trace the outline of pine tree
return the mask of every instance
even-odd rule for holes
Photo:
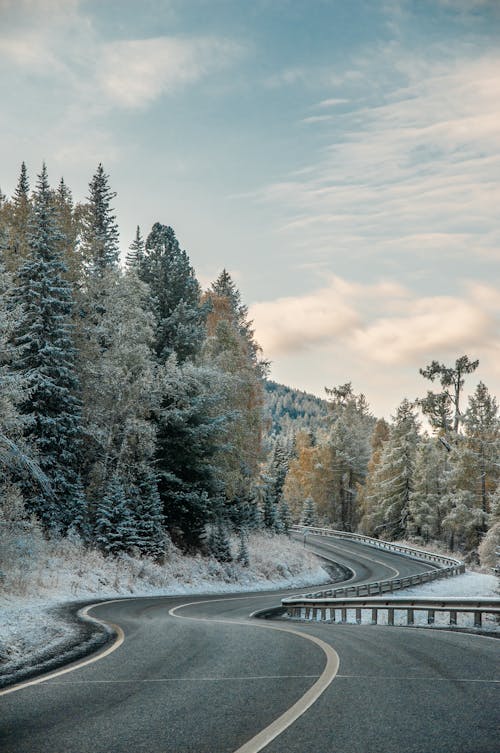
[[[409,496],[408,517],[406,524],[407,532],[410,537],[421,537],[425,543],[431,540],[440,540],[442,533],[442,521],[446,514],[444,498],[446,493],[447,451],[436,439],[424,439],[417,447],[413,477],[412,489]]]
[[[317,526],[317,519],[316,506],[312,498],[309,497],[304,500],[302,511],[301,520],[301,525],[306,526]]]
[[[246,533],[244,529],[242,529],[239,534],[239,539],[240,543],[237,557],[236,561],[244,567],[248,567],[250,563],[250,560],[247,543],[247,537]]]
[[[158,491],[157,482],[152,471],[147,465],[136,471],[134,482],[130,492],[131,502],[131,512],[133,532],[132,536],[133,544],[141,553],[160,560],[165,551],[165,534],[164,530],[161,500]]]
[[[260,491],[261,503],[261,508],[263,523],[264,527],[270,531],[277,533],[281,532],[281,524],[278,516],[278,512],[271,481],[269,478],[263,480]]]
[[[139,276],[149,285],[154,302],[157,322],[155,342],[155,350],[160,361],[164,363],[174,353],[179,363],[193,359],[199,352],[204,336],[204,324],[207,310],[200,305],[200,288],[187,254],[180,246],[172,228],[155,223],[147,239],[144,254],[139,265]]]
[[[211,535],[209,539],[209,549],[211,554],[219,561],[223,563],[230,563],[233,559],[231,549],[226,526],[221,516],[218,516],[215,523],[212,527]]]
[[[228,434],[229,442],[218,451],[216,460],[227,499],[233,499],[240,485],[246,481],[251,484],[257,478],[262,457],[263,407],[263,364],[258,360],[259,347],[254,340],[250,322],[245,319],[247,309],[241,305],[239,295],[228,274],[224,273],[214,284],[213,289],[206,294],[205,301],[210,309],[207,319],[207,336],[203,349],[203,361],[219,370],[223,378],[221,386],[224,397],[225,412],[230,418],[231,424]]]
[[[225,418],[217,409],[219,397],[214,386],[218,377],[214,370],[198,368],[188,363],[179,366],[173,355],[163,368],[161,385],[162,399],[158,415],[156,466],[158,474],[158,485],[168,530],[174,540],[186,549],[199,548],[203,540],[206,526],[213,516],[215,503],[222,491],[213,457],[225,431]]]
[[[281,532],[286,535],[290,535],[291,526],[293,525],[293,521],[291,515],[290,510],[286,502],[282,499],[279,505],[278,511],[278,515],[280,526]]]
[[[60,235],[57,227],[55,207],[52,203],[45,165],[37,183],[28,237],[30,255],[19,270],[16,297],[23,310],[15,343],[17,350],[16,367],[26,380],[26,396],[21,406],[21,412],[27,419],[25,434],[26,441],[36,449],[39,464],[49,480],[53,491],[52,497],[25,487],[28,508],[37,515],[46,528],[54,527],[65,530],[71,525],[74,506],[78,497],[77,479],[81,432],[81,404],[78,396],[79,386],[75,365],[75,352],[71,319],[73,302],[70,288],[64,277],[65,267],[59,254]]]
[[[372,480],[373,488],[371,503],[373,511],[374,533],[381,533],[386,538],[397,538],[405,533],[408,520],[410,495],[413,490],[413,479],[416,449],[418,441],[418,425],[414,412],[413,405],[405,398],[398,408],[388,441],[384,444],[381,459]]]
[[[29,180],[25,163],[22,162],[19,179],[12,199],[5,208],[5,214],[8,225],[8,244],[5,257],[5,265],[7,270],[16,272],[29,254],[29,244],[28,240],[31,209]]]
[[[144,241],[141,234],[139,224],[136,229],[136,234],[134,239],[130,245],[126,257],[126,264],[129,269],[139,270],[143,262],[145,247]]]
[[[109,186],[109,177],[104,171],[102,164],[99,165],[89,185],[89,194],[82,219],[81,252],[86,263],[88,275],[100,277],[108,270],[117,266],[119,255],[119,233],[118,228],[111,204],[116,195]]]
[[[476,462],[476,469],[473,474],[478,502],[485,513],[489,512],[489,498],[496,488],[500,479],[500,466],[498,462],[500,455],[500,421],[497,401],[489,392],[484,383],[480,382],[474,393],[470,398],[464,421],[465,436],[467,445],[473,454]]]
[[[80,222],[75,209],[71,191],[65,182],[61,177],[57,190],[53,194],[53,199],[56,209],[57,222],[60,234],[60,242],[59,251],[67,269],[65,276],[70,282],[74,286],[78,284],[82,277],[82,268],[83,260],[78,248],[79,244]]]
[[[130,549],[134,543],[134,525],[129,501],[125,494],[123,486],[115,474],[110,480],[105,493],[96,508],[95,517],[94,539],[98,547],[107,555],[116,555]]]
[[[457,435],[462,417],[460,402],[465,380],[465,376],[475,371],[479,364],[479,360],[471,361],[466,354],[456,359],[454,367],[448,367],[434,360],[431,364],[424,369],[419,370],[421,375],[432,381],[438,379],[443,389],[441,393],[428,392],[427,397],[419,401],[420,406],[435,430],[442,430],[446,434],[452,432]]]

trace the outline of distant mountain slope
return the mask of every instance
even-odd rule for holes
[[[286,433],[290,430],[297,431],[303,429],[315,430],[325,425],[325,420],[328,413],[328,406],[327,401],[308,393],[268,380],[266,384],[266,407],[271,423],[269,431],[271,435]]]

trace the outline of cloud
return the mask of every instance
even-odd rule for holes
[[[192,83],[230,63],[240,51],[239,47],[230,41],[209,37],[191,38],[159,37],[141,40],[129,40],[110,43],[103,47],[98,73],[98,79],[103,90],[114,103],[127,107],[139,107],[147,104],[163,94],[169,94],[183,86]]]
[[[350,281],[337,276],[331,278],[328,285],[302,296],[288,297],[254,304],[249,310],[255,325],[257,338],[270,358],[278,360],[307,350],[311,352],[321,347],[323,353],[340,349],[347,357],[377,368],[381,365],[414,365],[416,369],[426,360],[469,351],[491,358],[499,349],[498,329],[500,310],[500,295],[495,288],[480,282],[467,283],[461,295],[419,296],[405,287],[390,280],[369,284]]]
[[[495,49],[480,51],[457,45],[452,51],[429,47],[424,56],[404,50],[396,43],[377,48],[357,61],[357,79],[349,69],[343,76],[337,71],[339,93],[350,93],[355,81],[356,95],[343,113],[329,120],[321,115],[306,117],[303,122],[321,125],[323,137],[330,135],[330,142],[318,155],[317,160],[261,189],[255,199],[272,205],[279,222],[279,227],[299,256],[306,247],[313,261],[348,253],[354,258],[379,257],[384,265],[383,273],[392,272],[389,265],[398,264],[402,273],[414,273],[416,257],[437,258],[436,254],[455,254],[458,258],[493,257],[500,252],[500,234],[498,225],[500,150],[500,53]],[[410,246],[416,255],[408,256]]]
[[[326,342],[348,330],[352,330],[359,322],[359,317],[356,311],[346,300],[335,278],[331,284],[308,295],[284,297],[272,301],[256,303],[250,308],[250,315],[255,325],[258,341],[268,355],[281,354],[306,350],[319,343]]]

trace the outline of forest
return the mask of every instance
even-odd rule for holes
[[[464,354],[450,366],[434,361],[420,369],[424,385],[431,386],[424,398],[402,400],[390,421],[375,418],[363,393],[357,394],[349,383],[327,389],[324,400],[268,380],[269,365],[260,348],[239,291],[226,269],[203,291],[187,253],[181,246],[172,227],[156,222],[144,237],[139,226],[124,258],[120,258],[119,231],[113,207],[114,191],[101,163],[90,181],[87,199],[77,203],[63,179],[52,188],[45,165],[32,188],[23,162],[15,192],[9,198],[0,193],[0,523],[3,535],[14,537],[20,527],[36,526],[47,538],[73,537],[110,558],[129,552],[162,563],[170,541],[183,552],[215,556],[220,562],[248,562],[247,536],[257,529],[287,535],[293,522],[323,525],[389,539],[406,538],[425,545],[431,542],[494,566],[500,539],[500,424],[497,401],[481,380],[473,390],[469,385],[480,364]],[[236,552],[228,543],[235,534],[240,542]]]

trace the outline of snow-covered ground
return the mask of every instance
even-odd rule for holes
[[[95,550],[86,550],[79,542],[66,539],[47,541],[33,537],[20,537],[12,546],[11,560],[3,560],[3,593],[0,597],[0,674],[39,651],[56,651],[59,646],[78,636],[77,627],[56,612],[66,602],[127,596],[166,595],[179,595],[199,593],[223,593],[306,587],[330,582],[331,577],[320,565],[318,559],[296,542],[286,537],[256,534],[249,537],[248,544],[250,567],[244,567],[236,563],[222,564],[214,559],[199,556],[185,557],[171,545],[167,563],[159,565],[149,560],[124,556],[114,560],[105,557]]]

